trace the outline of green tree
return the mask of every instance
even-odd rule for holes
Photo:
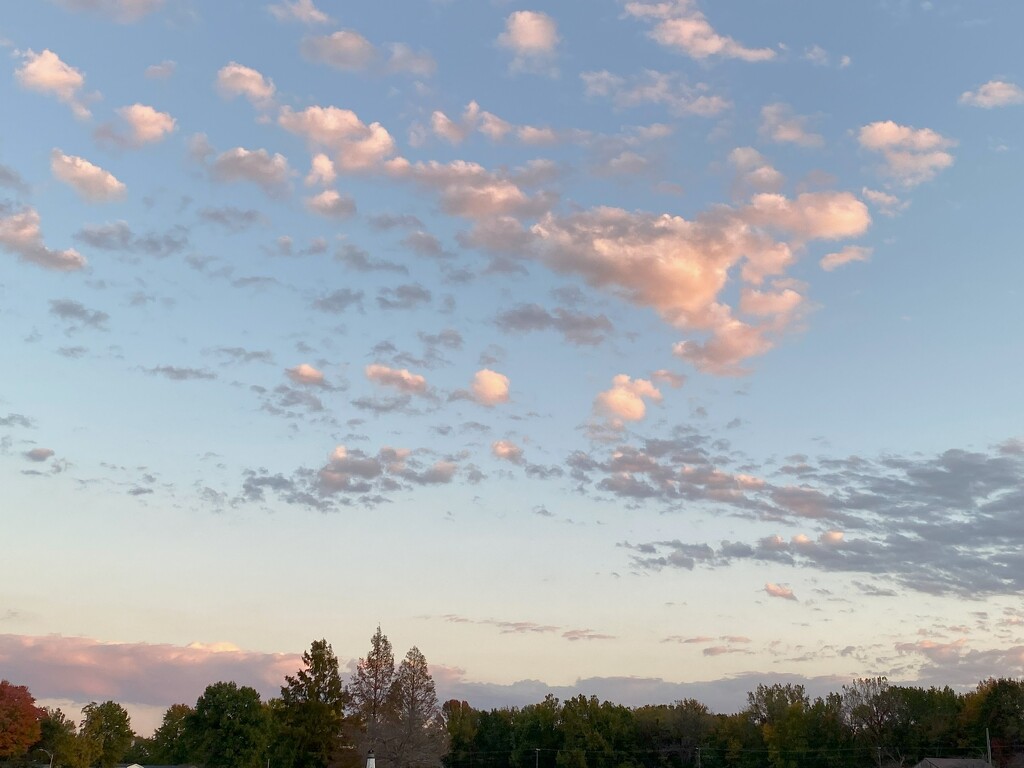
[[[855,679],[849,686],[843,686],[842,693],[844,718],[855,739],[868,753],[880,768],[883,762],[903,763],[902,747],[896,735],[904,716],[905,701],[899,690],[889,684],[885,677]]]
[[[151,739],[150,754],[151,761],[157,764],[170,765],[178,765],[190,762],[189,748],[186,739],[186,724],[189,716],[194,712],[193,708],[185,704],[173,704],[165,711],[161,724],[155,731]]]
[[[45,753],[52,758],[52,765],[56,768],[65,765],[72,750],[72,745],[76,737],[76,726],[74,721],[69,718],[58,708],[52,709],[44,707],[40,722],[40,737],[33,749]]]
[[[330,764],[340,745],[345,717],[345,711],[349,696],[341,681],[338,661],[330,644],[323,639],[312,642],[310,650],[303,654],[304,668],[299,670],[295,676],[285,676],[286,683],[281,689],[281,700],[275,711],[279,726],[278,747],[286,765],[295,768],[325,768]]]
[[[122,759],[132,744],[134,737],[131,727],[129,714],[125,708],[113,701],[108,701],[101,703],[92,702],[83,708],[84,718],[79,732],[79,736],[95,743],[100,751],[97,760],[101,768],[111,768]]]
[[[542,702],[525,706],[517,712],[514,721],[514,747],[511,758],[513,768],[555,768],[557,755],[563,744],[563,734],[560,726],[561,718],[561,705],[558,698],[548,694]]]
[[[472,763],[468,768],[510,768],[515,735],[515,720],[519,711],[515,708],[501,708],[479,713],[473,742]],[[467,768],[465,765],[457,768]]]
[[[26,753],[30,747],[41,739],[40,720],[44,712],[35,705],[35,700],[26,686],[17,686],[3,679],[0,683],[0,758],[18,757]]]
[[[370,650],[365,658],[360,658],[348,687],[352,720],[349,724],[350,740],[356,747],[357,758],[362,758],[369,750],[380,751],[385,738],[384,725],[390,714],[389,696],[395,677],[395,662],[391,644],[379,625],[372,637]]]
[[[471,707],[468,702],[455,699],[445,701],[441,708],[441,712],[448,738],[449,749],[444,761],[446,768],[461,768],[471,764],[480,717],[481,713]]]
[[[436,694],[434,682],[430,674],[425,656],[414,646],[408,652],[399,667],[392,683],[388,698],[387,716],[384,723],[383,756],[386,764],[381,768],[411,768],[415,766],[436,766],[447,750],[447,735]]]
[[[270,714],[262,703],[258,691],[248,686],[239,687],[235,682],[218,682],[207,687],[196,703],[194,711],[185,718],[185,737],[191,759],[208,768],[260,768],[265,764],[271,727]]]

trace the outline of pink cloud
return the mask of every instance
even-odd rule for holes
[[[194,702],[208,684],[222,679],[256,687],[265,698],[278,694],[285,675],[292,674],[302,666],[300,654],[266,653],[241,650],[234,646],[222,644],[181,646],[166,644],[134,643],[107,643],[84,637],[0,635],[0,664],[7,668],[19,670],[19,682],[28,686],[37,698],[55,698],[82,701],[112,699],[122,702],[166,706],[176,702]]]
[[[366,365],[365,372],[367,379],[380,385],[394,388],[412,394],[423,394],[427,392],[427,382],[424,376],[412,373],[406,369],[396,369],[380,364]]]
[[[523,452],[522,448],[511,441],[507,440],[499,440],[493,442],[491,448],[493,455],[498,458],[516,464],[522,463],[523,459]]]
[[[76,117],[83,119],[88,118],[92,115],[82,102],[80,94],[85,82],[85,77],[78,69],[63,62],[57,54],[47,48],[38,54],[30,49],[22,53],[23,65],[15,71],[16,78],[22,87],[39,92],[52,95],[71,108]]]
[[[21,260],[33,263],[44,268],[59,271],[74,271],[85,268],[87,264],[86,258],[73,249],[55,250],[47,247],[43,240],[39,214],[35,209],[28,207],[9,212],[0,204],[0,248],[16,254]]]
[[[947,150],[958,143],[931,129],[919,129],[898,124],[893,121],[877,121],[864,126],[859,131],[858,138],[862,148],[881,153],[885,161],[884,173],[908,188],[932,179],[940,171],[952,165],[955,159]]]
[[[642,420],[646,414],[646,400],[662,401],[662,394],[650,381],[643,379],[634,380],[624,373],[614,376],[611,388],[598,394],[594,402],[594,412],[607,419],[612,428],[621,428],[624,423]]]
[[[853,246],[848,246],[837,252],[829,253],[820,260],[820,266],[826,271],[832,271],[846,264],[854,262],[864,262],[869,260],[873,251],[871,247]]]
[[[483,369],[475,373],[471,387],[472,398],[479,404],[489,407],[509,402],[510,382],[507,376],[489,369]]]
[[[286,374],[290,380],[298,384],[318,386],[324,386],[325,382],[325,378],[323,372],[306,363],[303,363],[295,367],[286,370]]]
[[[980,86],[974,91],[966,91],[958,98],[961,104],[988,109],[1013,105],[1024,104],[1024,89],[1013,83],[996,80],[992,80]]]
[[[626,2],[626,13],[637,18],[654,21],[654,27],[648,35],[661,45],[676,49],[697,60],[702,60],[712,57],[733,58],[751,62],[772,60],[776,54],[771,48],[748,48],[731,37],[722,35],[715,31],[702,12],[697,9],[695,0],[669,0],[656,3],[640,2]]]
[[[85,200],[91,202],[106,202],[118,199],[124,196],[127,187],[111,173],[81,157],[65,155],[58,148],[51,151],[51,170],[55,178],[69,185]]]
[[[774,583],[766,583],[764,586],[765,593],[772,597],[795,601],[797,599],[790,588]]]
[[[218,71],[216,85],[219,92],[226,98],[232,98],[241,95],[250,101],[255,107],[266,107],[272,104],[276,89],[273,81],[263,76],[259,71],[232,61]]]
[[[395,153],[395,143],[389,132],[378,123],[364,124],[353,111],[332,107],[311,106],[300,112],[295,112],[289,107],[282,108],[277,121],[285,130],[305,138],[309,146],[329,149],[333,154],[333,161],[336,169],[352,172],[378,169],[381,163]]]

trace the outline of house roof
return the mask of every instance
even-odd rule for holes
[[[913,768],[991,768],[988,762],[982,759],[962,758],[924,758]]]

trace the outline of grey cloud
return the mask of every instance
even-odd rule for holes
[[[368,216],[369,225],[375,229],[384,231],[398,228],[419,229],[423,228],[423,222],[416,216],[409,214],[403,214],[397,215],[386,213]]]
[[[220,347],[215,349],[205,351],[223,359],[227,362],[240,363],[245,363],[258,362],[270,364],[274,362],[273,354],[268,350],[251,350],[240,347]]]
[[[400,243],[419,255],[437,258],[451,257],[453,254],[445,250],[440,241],[434,235],[422,230],[417,230],[407,235]]]
[[[105,312],[97,310],[90,310],[80,303],[69,299],[50,300],[50,313],[59,318],[79,327],[90,327],[106,331],[106,323],[109,319],[109,315]]]
[[[186,230],[180,226],[162,234],[152,233],[137,236],[124,220],[100,225],[89,225],[81,229],[74,235],[74,239],[86,245],[103,250],[128,252],[153,256],[158,258],[165,257],[184,250],[189,244]]]
[[[342,313],[351,306],[356,305],[361,305],[362,301],[364,295],[362,291],[356,291],[346,288],[344,289],[339,289],[314,300],[312,304],[313,307],[322,311],[332,313]]]
[[[20,193],[28,192],[28,185],[20,175],[13,169],[0,163],[0,188],[7,188]]]
[[[392,288],[384,288],[379,291],[377,301],[379,308],[387,310],[401,310],[412,309],[431,300],[432,295],[429,290],[418,284],[405,284]]]
[[[24,415],[16,413],[8,413],[7,416],[0,417],[0,427],[19,427],[30,428],[34,427],[34,420]]]
[[[497,326],[507,332],[526,332],[544,330],[555,330],[563,334],[567,341],[580,345],[598,345],[614,330],[610,321],[604,314],[590,315],[571,311],[560,307],[551,312],[536,304],[520,304],[514,308],[498,315],[496,321]]]
[[[32,448],[24,454],[27,459],[34,462],[44,462],[53,456],[55,452],[51,448]]]
[[[254,209],[242,209],[232,206],[224,206],[220,207],[204,207],[196,213],[202,221],[218,225],[232,232],[238,232],[254,226],[267,224],[267,219],[262,213]]]
[[[336,259],[350,269],[360,272],[371,272],[376,271],[408,274],[408,269],[404,265],[381,259],[372,259],[367,251],[352,244],[343,244],[337,251],[335,255]]]
[[[207,370],[188,367],[182,367],[166,365],[162,365],[154,367],[141,369],[145,372],[151,375],[160,376],[175,381],[206,380],[213,380],[217,378],[217,374]]]

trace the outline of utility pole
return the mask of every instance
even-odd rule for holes
[[[535,748],[535,768],[539,768],[539,753],[540,749],[539,748]]]
[[[696,768],[701,768],[701,749],[698,745],[696,748]]]
[[[988,762],[990,768],[991,768],[992,764],[992,757],[991,744],[989,732],[989,728],[986,728],[986,742]]]

